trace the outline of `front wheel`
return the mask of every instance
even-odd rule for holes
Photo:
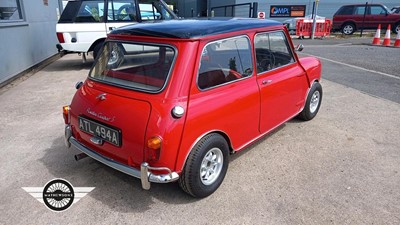
[[[229,148],[227,142],[221,135],[214,133],[206,136],[199,141],[192,150],[189,155],[179,180],[179,184],[182,189],[189,194],[195,197],[201,198],[209,196],[219,188],[227,172],[229,161],[228,162]]]
[[[394,25],[393,28],[392,27],[394,33],[397,34],[400,32],[400,23],[398,23]]]
[[[307,96],[306,102],[303,110],[302,111],[298,116],[299,118],[303,120],[308,121],[314,118],[317,114],[319,110],[321,104],[322,98],[322,87],[319,82],[315,82],[312,86]]]

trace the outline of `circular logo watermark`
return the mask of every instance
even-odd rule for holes
[[[63,211],[69,208],[72,204],[75,196],[73,186],[67,181],[63,179],[55,179],[50,181],[45,185],[45,186],[43,190],[43,200],[46,206],[50,209],[56,211]]]

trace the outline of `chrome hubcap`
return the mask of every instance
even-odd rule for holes
[[[353,31],[353,27],[349,25],[346,25],[343,29],[343,33],[348,34],[352,33]]]
[[[222,151],[218,148],[213,148],[207,152],[202,161],[200,169],[200,176],[201,182],[205,185],[210,185],[214,183],[218,178],[222,170],[223,164],[223,156]]]
[[[319,91],[315,91],[312,96],[311,98],[310,105],[310,113],[314,113],[317,109],[319,104],[320,98],[320,93]]]
[[[111,65],[117,62],[118,60],[118,54],[115,49],[113,49],[110,54],[110,58],[109,59],[108,64]]]

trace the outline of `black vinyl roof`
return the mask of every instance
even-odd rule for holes
[[[204,19],[172,20],[148,23],[142,23],[125,26],[112,31],[111,34],[126,34],[131,35],[155,37],[176,38],[187,39],[226,33],[231,32],[249,29],[267,27],[271,26],[282,25],[282,23],[273,20],[245,18],[232,18],[228,19],[224,18],[208,18]]]

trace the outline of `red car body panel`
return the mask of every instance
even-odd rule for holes
[[[257,67],[254,51],[254,37],[258,32],[283,31],[285,36],[290,37],[284,25],[261,27],[210,35],[194,38],[156,37],[141,35],[111,34],[108,39],[112,40],[164,44],[172,46],[176,49],[177,54],[164,89],[157,93],[149,93],[127,89],[99,82],[94,79],[88,79],[77,92],[71,104],[71,118],[72,136],[87,147],[122,164],[139,169],[142,162],[147,162],[153,167],[165,167],[180,174],[191,150],[196,143],[207,134],[216,132],[225,137],[232,151],[238,151],[244,148],[273,129],[295,116],[303,109],[308,91],[312,83],[320,80],[321,72],[321,65],[317,59],[310,57],[299,59],[294,51],[292,53],[295,60],[290,64],[258,75],[255,69],[250,76],[245,77],[233,82],[205,90],[199,89],[197,78],[203,48],[212,41],[243,35],[250,39],[253,67]],[[101,147],[90,142],[91,135],[79,130],[78,116],[82,116],[121,130],[123,144],[119,147],[106,142]],[[146,146],[146,141],[155,136],[162,137],[162,146],[157,160],[152,159],[150,151]],[[174,106],[181,106],[185,111],[183,118],[175,118],[170,114]],[[103,101],[98,99],[102,93],[106,93],[107,100]],[[293,50],[293,44],[288,37],[289,47]],[[164,171],[153,171],[158,174]]]

